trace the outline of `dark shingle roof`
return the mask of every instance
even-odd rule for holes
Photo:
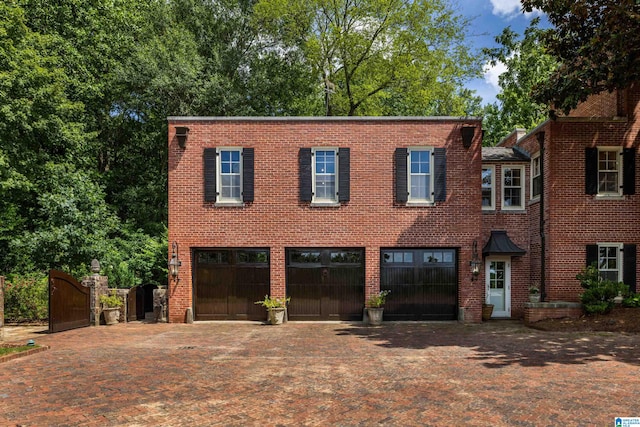
[[[521,162],[530,160],[530,156],[524,151],[518,148],[492,147],[482,147],[482,162],[495,161],[507,161],[511,162],[513,161],[517,161]]]

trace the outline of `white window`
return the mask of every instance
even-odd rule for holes
[[[313,198],[312,202],[321,203],[338,203],[338,148],[317,148],[312,150],[313,155],[312,168],[313,181],[312,184]]]
[[[531,163],[531,199],[539,198],[541,193],[542,185],[541,166],[541,162],[540,153],[538,152],[532,156]]]
[[[410,148],[408,151],[409,156],[408,169],[408,183],[409,191],[408,202],[427,203],[433,202],[434,181],[432,148],[420,147],[418,148]]]
[[[218,148],[217,165],[218,176],[216,181],[217,185],[217,190],[218,197],[216,201],[222,203],[242,203],[242,148]]]
[[[616,282],[622,281],[622,254],[623,244],[619,243],[600,243],[598,246],[598,269],[601,277]]]
[[[483,166],[482,171],[482,210],[495,210],[495,166]]]
[[[524,166],[502,166],[502,209],[507,210],[517,210],[524,209]]]
[[[622,195],[622,174],[621,147],[611,147],[609,148],[598,148],[598,195]]]

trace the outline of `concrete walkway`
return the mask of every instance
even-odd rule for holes
[[[518,322],[505,321],[474,325],[451,323],[388,323],[376,328],[344,323],[289,323],[278,327],[249,323],[144,324],[134,323],[80,329],[56,334],[34,334],[36,343],[50,346],[50,350],[0,364],[0,426],[204,426],[208,425],[245,426],[614,426],[614,417],[640,417],[640,336],[616,334],[546,333],[525,328]]]

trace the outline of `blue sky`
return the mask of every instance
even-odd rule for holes
[[[492,47],[496,45],[495,36],[501,33],[504,28],[509,26],[516,32],[522,35],[533,18],[541,14],[535,13],[526,14],[522,13],[520,0],[458,0],[458,6],[461,14],[466,17],[473,18],[472,27],[470,33],[469,43],[478,49],[485,47]],[[494,102],[499,91],[498,82],[498,76],[501,71],[500,67],[486,67],[484,78],[474,79],[467,84],[467,88],[475,90],[477,94],[483,98],[483,105]]]

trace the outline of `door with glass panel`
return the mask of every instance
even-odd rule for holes
[[[511,288],[510,277],[510,258],[505,258],[487,257],[485,261],[486,281],[486,303],[494,305],[492,317],[511,317],[511,297],[510,292]]]

